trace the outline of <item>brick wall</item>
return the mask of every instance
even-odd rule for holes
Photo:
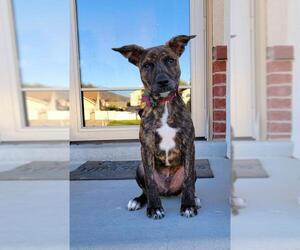
[[[213,105],[212,130],[213,128],[212,138],[215,140],[221,140],[225,139],[226,131],[226,74],[227,52],[227,46],[215,46],[213,49],[213,57],[212,74],[213,72],[212,79],[212,89]]]
[[[275,46],[267,48],[267,140],[285,139],[289,139],[291,135],[292,123],[292,72],[293,50],[293,46]]]

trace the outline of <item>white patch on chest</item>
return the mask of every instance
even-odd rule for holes
[[[161,118],[161,122],[162,126],[158,129],[157,130],[158,133],[162,139],[159,146],[160,146],[160,149],[165,151],[166,155],[166,165],[168,166],[170,165],[169,161],[168,156],[169,151],[175,147],[175,136],[178,130],[178,129],[170,127],[167,122],[168,118],[168,112],[167,103],[165,103],[164,112]]]

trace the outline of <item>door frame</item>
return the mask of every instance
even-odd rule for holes
[[[267,110],[266,77],[266,51],[267,43],[266,38],[267,34],[266,21],[267,14],[266,13],[266,0],[254,0],[254,15],[253,13],[254,23],[254,57],[255,91],[255,102],[256,106],[255,113],[255,140],[266,140],[267,136]]]
[[[251,138],[247,137],[235,137],[238,139],[244,139],[265,140],[266,138],[267,125],[266,120],[267,120],[266,105],[266,45],[267,47],[266,38],[266,0],[250,0],[250,17],[251,33],[250,37],[251,49],[251,76],[252,80],[251,93],[251,104],[252,108],[251,117],[252,122],[251,123]],[[236,104],[231,106],[231,110],[238,106]]]
[[[0,55],[1,53],[0,62],[0,85],[1,89],[0,94],[0,107],[1,119],[0,125],[1,133],[0,141],[69,141],[69,128],[60,128],[26,127],[25,114],[25,107],[22,94],[21,79],[19,65],[18,50],[13,7],[13,0],[0,0]],[[58,90],[56,89],[40,89],[41,91],[46,90]]]
[[[207,14],[205,6],[206,0],[190,0],[190,34],[197,34],[197,39],[191,40],[191,83],[198,83],[191,86],[191,100],[192,117],[195,128],[196,137],[208,137],[209,120],[209,116],[207,111],[208,107],[208,101],[206,95],[207,89],[206,84],[207,80],[206,55],[206,48],[212,48],[207,44],[206,37]],[[83,116],[81,91],[79,51],[78,42],[77,16],[76,9],[76,0],[71,0],[71,44],[70,83],[70,140],[73,141],[108,140],[138,139],[139,126],[123,126],[113,127],[91,128],[84,128],[82,120]],[[203,13],[199,12],[202,8]],[[99,90],[95,88],[94,90]]]

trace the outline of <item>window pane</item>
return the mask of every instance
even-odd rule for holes
[[[25,106],[26,110],[27,126],[42,127],[53,127],[69,126],[69,96],[68,91],[56,91],[58,92],[50,91],[25,91],[24,94]]]
[[[101,126],[113,126],[136,125],[140,125],[140,118],[138,112],[141,108],[141,97],[144,91],[139,89],[140,90],[126,91],[86,91],[82,92],[83,99],[84,119],[86,127]],[[180,89],[180,94],[183,100],[187,106],[190,111],[190,89]]]
[[[87,91],[83,92],[84,118],[85,126],[89,127],[96,126],[111,126],[134,125],[139,125],[140,121],[140,118],[137,112],[140,108],[140,101],[142,93],[142,90],[136,90],[134,91]]]
[[[166,1],[160,0],[143,1],[139,0],[123,0],[119,1],[103,0],[77,0],[78,27],[80,51],[80,60],[82,87],[98,87],[106,89],[118,87],[141,87],[142,85],[137,68],[116,52],[111,50],[112,47],[119,47],[128,44],[137,44],[146,48],[163,44],[173,36],[181,34],[189,34],[189,0],[170,0]],[[186,83],[190,83],[190,56],[188,47],[181,58],[181,77]]]
[[[36,0],[14,0],[14,9],[20,67],[23,87],[63,87],[67,88],[69,85],[69,32],[70,28],[69,17],[69,0],[44,0],[40,1]]]

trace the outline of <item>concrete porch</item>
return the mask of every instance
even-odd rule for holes
[[[196,185],[197,193],[201,199],[202,203],[202,208],[196,217],[188,219],[180,216],[179,212],[180,204],[180,197],[169,198],[161,199],[166,213],[165,218],[157,221],[148,218],[145,213],[145,208],[138,211],[130,212],[126,209],[127,202],[133,197],[141,192],[134,180],[118,181],[89,181],[71,182],[70,189],[70,244],[72,249],[204,249],[229,249],[230,245],[230,209],[228,199],[230,183],[229,172],[230,163],[227,159],[210,159],[212,169],[215,175],[214,179],[198,179]]]
[[[72,249],[216,249],[230,249],[230,209],[228,199],[230,187],[230,162],[224,157],[226,153],[226,144],[222,142],[210,142],[196,141],[196,158],[206,158],[210,160],[215,177],[211,179],[198,179],[196,187],[198,195],[202,202],[202,208],[197,217],[189,219],[180,216],[179,212],[180,204],[180,197],[176,197],[162,200],[167,215],[163,220],[155,221],[146,217],[145,209],[134,212],[127,211],[126,207],[128,200],[141,192],[134,180],[116,181],[79,181],[75,182],[63,181],[0,181],[0,197],[1,201],[0,212],[5,215],[5,219],[0,222],[1,229],[0,236],[1,245],[6,249],[24,249],[24,245],[29,249],[69,249],[69,243]],[[9,170],[28,162],[41,160],[48,161],[60,161],[71,160],[71,171],[87,160],[140,160],[139,143],[111,143],[70,145],[62,143],[55,144],[31,143],[25,144],[15,143],[0,145],[0,155],[3,160],[0,166],[0,171]]]
[[[70,189],[70,244],[72,249],[229,249],[230,243],[230,209],[228,201],[228,196],[230,188],[230,162],[224,158],[226,154],[226,144],[222,142],[210,142],[196,141],[196,159],[209,158],[215,178],[211,179],[198,179],[196,185],[197,193],[201,199],[203,206],[198,216],[190,219],[182,218],[179,213],[180,205],[180,197],[161,199],[166,213],[165,218],[159,221],[150,220],[146,215],[145,208],[134,212],[129,212],[126,207],[129,200],[139,194],[140,190],[134,180],[116,181],[89,181],[71,182]],[[130,143],[78,144],[72,144],[70,148],[71,161],[81,163],[87,160],[116,160],[116,154],[118,160],[140,160],[140,143]]]
[[[292,157],[293,145],[291,142],[249,142],[233,142],[233,147],[237,159],[249,159],[254,158],[260,160],[263,167],[269,175],[269,178],[253,179],[238,179],[235,185],[236,195],[245,200],[247,204],[245,208],[240,210],[239,215],[231,217],[231,249],[236,250],[244,249],[247,250],[287,250],[291,249],[295,250],[300,249],[300,240],[299,236],[300,228],[300,203],[299,199],[300,195],[300,160]]]

